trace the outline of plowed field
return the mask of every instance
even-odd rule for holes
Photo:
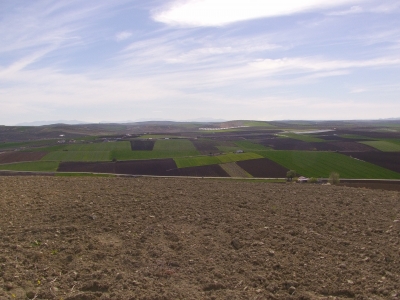
[[[272,184],[252,182],[198,179],[106,178],[0,177],[0,299],[62,299],[66,300],[99,299],[349,299],[397,299],[400,292],[400,193],[358,189],[343,187],[294,184]]]
[[[380,152],[348,152],[343,154],[368,162],[400,173],[400,153],[398,152],[388,152],[384,153]]]
[[[0,153],[0,164],[29,161],[37,161],[43,158],[47,153],[45,152],[3,152],[5,153]]]
[[[247,172],[255,177],[266,178],[285,178],[288,170],[284,167],[275,162],[265,158],[257,159],[237,162],[237,164]]]
[[[153,150],[155,143],[155,141],[143,140],[134,140],[130,141],[132,151],[138,151],[142,150],[149,151]]]

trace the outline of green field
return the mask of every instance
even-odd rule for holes
[[[237,146],[216,146],[219,151],[226,153],[233,152],[237,152],[235,151],[242,149]]]
[[[37,162],[26,162],[0,165],[0,170],[24,171],[29,171],[48,172],[54,172],[57,170],[59,163],[57,162],[39,161],[35,161]]]
[[[352,134],[341,134],[343,135],[339,135],[339,137],[351,139],[360,140],[373,140],[373,138],[371,138],[364,136]]]
[[[157,140],[154,146],[153,151],[158,151],[175,152],[190,152],[192,153],[188,155],[199,155],[199,153],[191,141],[186,139],[172,139],[168,140]]]
[[[115,150],[111,151],[111,158],[114,158],[118,160],[125,160],[148,159],[173,158],[191,156],[196,156],[200,154],[196,149],[192,143],[192,142],[186,139],[173,139],[169,140],[157,140],[152,151],[136,151],[126,150]]]
[[[128,141],[123,141],[119,142],[103,142],[99,143],[77,144],[70,144],[65,146],[64,149],[68,150],[69,151],[102,151],[123,150],[131,150],[130,142]]]
[[[196,155],[198,154],[197,150],[196,152],[188,152],[182,151],[178,152],[172,151],[156,151],[152,150],[154,151],[111,151],[110,154],[111,159],[115,158],[116,159],[120,161],[127,160],[150,159],[175,158],[178,157],[183,157]]]
[[[141,139],[158,139],[173,138],[177,139],[181,138],[179,136],[169,135],[155,135],[149,134],[147,135],[142,135],[138,138]]]
[[[267,151],[258,153],[274,161],[291,170],[296,170],[298,174],[309,177],[317,177],[327,178],[331,172],[335,172],[339,173],[341,178],[377,179],[400,179],[400,174],[372,164],[354,159],[342,154],[329,152],[287,151]]]
[[[306,142],[327,142],[324,140],[310,135],[304,134],[299,134],[287,132],[277,135],[280,137],[286,138],[290,138],[303,141]]]
[[[111,160],[110,155],[111,151],[55,151],[49,153],[42,158],[41,161],[107,161]]]
[[[386,152],[399,152],[400,150],[400,144],[395,143],[397,142],[381,141],[367,141],[365,142],[360,142],[362,143],[369,146],[373,147],[381,151]]]
[[[244,121],[243,124],[243,126],[258,127],[266,127],[275,128],[275,126],[270,124],[270,123],[263,121]]]
[[[240,148],[240,149],[248,152],[257,151],[261,151],[270,150],[271,148],[266,147],[262,145],[258,144],[248,141],[238,141],[234,143]]]
[[[191,167],[208,165],[228,163],[233,162],[245,160],[256,159],[263,157],[259,155],[254,153],[247,153],[235,154],[227,154],[216,156],[199,156],[195,157],[175,158],[175,162],[179,168]]]
[[[40,147],[48,145],[57,145],[57,140],[37,140],[39,141],[19,142],[14,142],[0,143],[0,149],[8,149],[23,148],[27,148],[27,150],[32,151],[32,148],[30,147]]]

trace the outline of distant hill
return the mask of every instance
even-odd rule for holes
[[[16,124],[16,126],[40,126],[58,124],[74,125],[85,124],[90,124],[87,122],[75,120],[57,120],[55,121],[39,121],[27,122]]]

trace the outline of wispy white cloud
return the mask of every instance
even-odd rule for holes
[[[158,10],[153,13],[153,17],[156,21],[172,25],[183,26],[220,26],[236,22],[267,17],[273,17],[330,8],[353,3],[363,2],[363,0],[304,0],[300,1],[296,0],[276,0],[272,1],[258,0],[191,0],[187,1],[177,0],[168,6]]]
[[[338,11],[334,11],[326,13],[327,15],[334,16],[342,16],[354,14],[365,13],[384,13],[389,14],[396,13],[400,7],[400,3],[398,1],[386,0],[387,1],[377,2],[379,1],[366,2],[365,5],[361,6],[358,5],[352,6],[350,8]]]
[[[327,13],[327,15],[336,16],[340,16],[344,15],[355,14],[364,12],[364,9],[360,6],[353,6],[349,9],[340,11],[336,11]]]
[[[132,35],[132,32],[127,31],[123,31],[118,33],[117,33],[115,37],[117,41],[121,41],[129,39]]]
[[[365,88],[354,88],[349,92],[355,94],[367,92],[369,90]]]
[[[345,60],[324,60],[317,58],[284,58],[282,59],[265,59],[254,62],[253,61],[250,65],[256,68],[273,71],[277,72],[290,70],[292,71],[299,70],[320,71],[324,71],[345,69],[360,68],[373,67],[396,66],[400,66],[400,58],[380,58],[368,60],[361,60],[359,61],[355,60],[351,61]]]

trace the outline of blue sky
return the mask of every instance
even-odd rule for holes
[[[370,119],[400,117],[400,2],[396,0],[193,0],[112,0],[61,1],[43,0],[0,1],[0,124],[7,125],[42,120],[80,120],[89,122],[164,119],[180,121],[202,118],[271,120],[294,119]]]

